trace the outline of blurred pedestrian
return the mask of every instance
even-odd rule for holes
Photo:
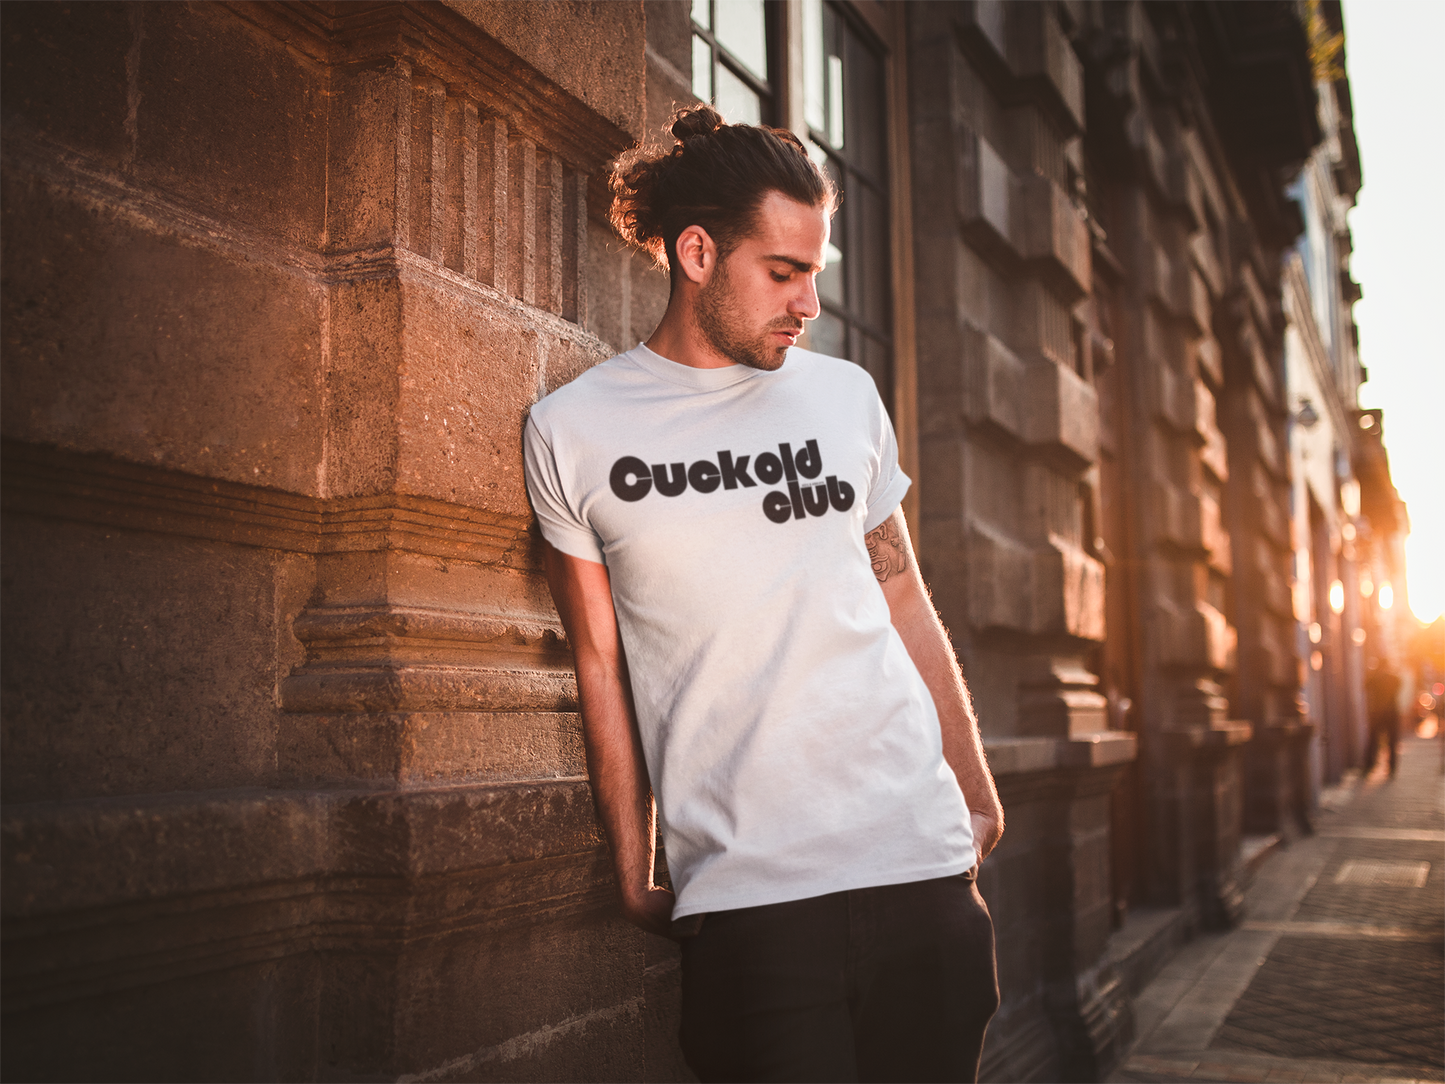
[[[1395,776],[1397,768],[1400,724],[1398,698],[1402,678],[1384,660],[1372,659],[1366,683],[1366,694],[1369,728],[1368,770],[1372,770],[1378,761],[1382,744],[1387,747],[1390,777]]]

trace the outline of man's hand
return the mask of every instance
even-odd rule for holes
[[[933,697],[939,717],[945,758],[954,772],[970,811],[975,846],[980,863],[993,848],[1003,833],[1003,810],[984,755],[976,717],[949,638],[940,620],[918,570],[906,524],[900,508],[865,537],[873,569],[889,605],[893,623]]]
[[[672,915],[675,904],[675,895],[671,890],[656,886],[650,886],[640,893],[633,891],[630,895],[624,894],[622,908],[624,916],[636,925],[648,932],[661,936],[675,939],[671,929]]]

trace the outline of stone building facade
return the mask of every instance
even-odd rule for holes
[[[1290,586],[1293,563],[1281,260],[1302,227],[1284,188],[1321,136],[1305,35],[1293,4],[759,2],[238,3],[9,5],[3,15],[4,985],[5,1076],[317,1079],[678,1079],[676,950],[620,922],[587,787],[569,656],[543,581],[520,469],[520,427],[535,399],[649,333],[666,303],[666,279],[623,248],[606,225],[605,165],[694,94],[803,134],[845,191],[811,342],[867,367],[891,410],[915,489],[905,504],[931,585],[973,690],[1010,829],[980,878],[998,927],[1004,1002],[985,1051],[985,1079],[1102,1079],[1132,1035],[1128,996],[1179,936],[1239,918],[1242,829],[1275,830],[1304,800]],[[1154,934],[1112,939],[1146,917]]]
[[[1345,770],[1362,765],[1368,734],[1365,691],[1369,660],[1378,641],[1378,606],[1369,559],[1401,546],[1406,530],[1380,442],[1382,419],[1379,412],[1361,412],[1357,397],[1367,375],[1359,360],[1352,304],[1363,295],[1350,273],[1351,233],[1346,217],[1363,182],[1348,82],[1342,77],[1343,51],[1317,74],[1318,113],[1323,137],[1288,190],[1301,209],[1304,230],[1282,266],[1287,322],[1286,365],[1290,399],[1291,521],[1296,656],[1302,676],[1302,697],[1312,730],[1308,775],[1313,789],[1338,781]],[[1342,32],[1339,4],[1311,8],[1319,33]],[[1369,477],[1372,515],[1364,515],[1362,477]],[[1369,529],[1372,520],[1381,524],[1378,540]],[[1397,554],[1384,562],[1395,567]]]

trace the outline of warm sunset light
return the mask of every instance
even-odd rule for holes
[[[1430,623],[1445,612],[1445,523],[1436,535],[1427,534],[1417,526],[1406,540],[1406,562],[1409,591],[1408,599],[1410,611],[1421,623]]]
[[[1350,219],[1353,242],[1349,268],[1357,281],[1369,284],[1353,311],[1359,327],[1360,359],[1370,376],[1359,392],[1362,408],[1383,408],[1383,439],[1390,456],[1392,478],[1408,508],[1411,532],[1406,543],[1408,607],[1422,623],[1445,613],[1445,475],[1438,420],[1445,393],[1445,358],[1436,326],[1441,279],[1433,255],[1445,240],[1445,218],[1421,218],[1416,208],[1434,204],[1445,144],[1418,138],[1417,121],[1399,106],[1433,85],[1433,66],[1401,62],[1402,27],[1410,26],[1421,41],[1435,41],[1444,22],[1439,4],[1346,2],[1347,65],[1351,79],[1354,120],[1366,176]]]
[[[1388,610],[1392,608],[1394,599],[1393,596],[1393,588],[1389,582],[1385,582],[1380,587],[1378,593],[1378,601],[1379,607],[1383,610]]]
[[[1331,584],[1328,595],[1330,608],[1335,614],[1339,614],[1343,612],[1344,606],[1344,587],[1342,581],[1336,579]]]

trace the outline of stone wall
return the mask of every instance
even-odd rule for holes
[[[658,275],[639,269],[635,285],[605,223],[601,170],[648,126],[645,21],[641,4],[273,5],[44,4],[4,14],[5,1075],[18,1078],[367,1078],[628,1079],[676,1073],[663,999],[645,997],[658,949],[613,915],[611,879],[587,792],[569,656],[541,577],[520,470],[520,428],[530,403],[601,358],[658,304]]]
[[[1296,779],[1303,745],[1290,652],[1288,497],[1278,259],[1299,228],[1277,182],[1282,164],[1300,161],[1320,134],[1298,88],[1310,86],[1302,30],[1283,6],[1240,11],[1226,6],[975,3],[910,7],[914,199],[921,243],[915,253],[919,322],[922,561],[972,687],[1011,826],[981,879],[998,921],[1005,1002],[990,1034],[985,1077],[1096,1080],[1131,1034],[1127,1005],[1105,941],[1131,906],[1179,908],[1188,927],[1229,924],[1240,916],[1240,841],[1246,800],[1264,808]],[[1248,777],[1242,751],[1258,731],[1259,769]],[[1246,110],[1241,85],[1269,108]]]
[[[1130,1039],[1129,1011],[1118,978],[1101,959],[1113,923],[1109,863],[1110,787],[1118,770],[1135,756],[1133,736],[1111,730],[1091,659],[1104,637],[1105,572],[1091,524],[1099,455],[1099,412],[1092,345],[1079,315],[1093,283],[1089,225],[1075,190],[1084,117],[1084,69],[1054,5],[922,4],[909,9],[913,176],[918,246],[914,254],[919,338],[921,562],[970,684],[1009,822],[1005,840],[980,876],[998,928],[1003,1004],[985,1049],[984,1079],[1096,1079]]]

